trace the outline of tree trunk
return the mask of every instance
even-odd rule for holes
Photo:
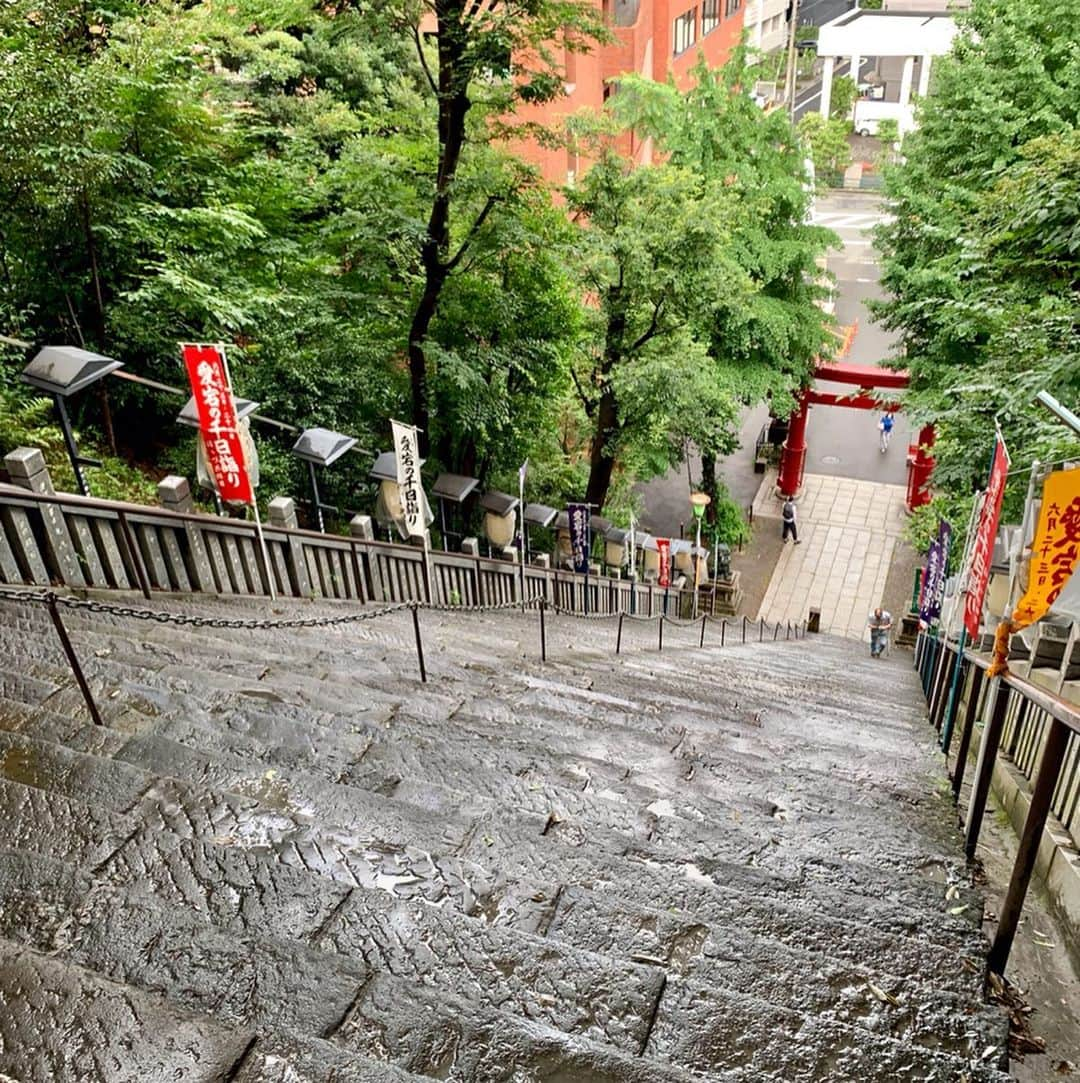
[[[472,65],[466,54],[467,34],[462,25],[462,0],[437,5],[438,79],[438,125],[439,155],[436,187],[426,233],[421,248],[421,262],[424,274],[424,287],[410,326],[408,347],[413,423],[419,430],[420,454],[427,455],[430,449],[430,404],[425,343],[449,273],[450,209],[451,193],[465,140],[466,117],[472,104],[467,94]]]
[[[596,429],[591,448],[589,478],[586,491],[586,502],[592,505],[597,513],[603,508],[611,483],[615,462],[615,446],[618,433],[618,415],[615,394],[609,387],[602,395],[598,403]]]

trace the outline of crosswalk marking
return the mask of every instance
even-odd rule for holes
[[[820,212],[814,215],[814,223],[823,226],[836,230],[849,229],[868,230],[879,224],[893,221],[892,215],[878,213]]]

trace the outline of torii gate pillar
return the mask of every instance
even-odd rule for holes
[[[798,409],[790,416],[788,435],[782,447],[778,475],[778,489],[783,497],[795,497],[802,487],[807,448],[806,435],[809,407],[808,395],[804,392],[800,395]]]
[[[908,481],[906,503],[909,511],[927,504],[931,501],[930,482],[935,462],[931,452],[935,439],[935,431],[932,424],[926,424],[920,431],[917,443],[909,447],[907,459],[908,467]]]

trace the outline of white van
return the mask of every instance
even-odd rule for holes
[[[870,136],[877,135],[880,121],[886,119],[896,119],[901,134],[912,129],[914,125],[912,105],[903,106],[895,102],[887,102],[868,99],[860,99],[855,102],[854,113],[854,131],[861,136]]]

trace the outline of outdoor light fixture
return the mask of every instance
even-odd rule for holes
[[[444,551],[448,551],[448,541],[451,535],[460,540],[461,534],[448,531],[446,524],[446,503],[460,507],[470,495],[479,485],[478,479],[466,476],[447,473],[439,475],[432,488],[432,492],[439,500],[440,524]]]
[[[604,532],[605,550],[605,564],[611,567],[621,568],[625,561],[629,536],[629,531],[612,525]]]
[[[1080,434],[1080,418],[1061,404],[1057,399],[1045,391],[1040,391],[1035,398],[1037,402],[1049,410],[1056,418],[1079,434]]]
[[[192,395],[175,419],[179,423],[198,429],[200,424],[194,397]],[[233,395],[233,400],[236,417],[238,421],[248,417],[257,410],[260,403]]]
[[[80,494],[90,496],[89,488],[81,469],[81,465],[100,466],[100,461],[79,456],[65,400],[121,367],[122,362],[75,347],[63,346],[48,346],[41,349],[23,371],[22,377],[25,382],[52,395],[57,409],[66,446]]]
[[[394,451],[387,451],[379,454],[369,473],[369,479],[379,482],[379,491],[376,504],[376,518],[380,525],[386,528],[389,534],[391,526],[398,526],[400,536],[405,537],[403,525],[404,517],[397,477],[397,459]],[[433,517],[426,494],[422,489],[424,518],[425,524],[431,524]],[[420,460],[419,467],[424,466],[424,460]]]
[[[546,529],[551,527],[558,515],[557,509],[549,506],[537,503],[526,504],[523,514],[523,542],[526,554],[530,557],[532,552],[529,546],[529,527],[534,526]]]
[[[697,589],[700,579],[701,527],[706,508],[711,502],[711,497],[706,493],[698,491],[690,494],[690,500],[696,523],[695,561],[693,573],[694,587],[693,616],[696,620],[697,610]]]
[[[352,437],[323,428],[316,427],[303,430],[292,449],[293,454],[307,463],[318,527],[320,532],[325,532],[323,510],[337,510],[333,505],[324,505],[321,500],[317,480],[315,465],[326,467],[330,465],[356,445],[357,439]]]
[[[492,548],[506,548],[512,544],[516,523],[516,510],[519,504],[519,498],[497,491],[489,491],[480,498],[479,505],[485,512],[484,527],[489,546],[489,556]]]

